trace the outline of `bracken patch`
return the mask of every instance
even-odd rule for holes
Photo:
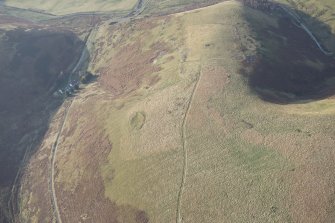
[[[150,75],[161,70],[159,66],[155,65],[152,63],[155,58],[160,55],[160,52],[167,51],[167,47],[162,43],[157,43],[152,46],[150,50],[142,50],[142,41],[138,41],[127,45],[121,48],[112,59],[109,63],[109,65],[102,70],[101,75],[99,82],[103,88],[110,92],[115,96],[120,96],[125,95],[136,90],[141,87],[142,82],[146,79],[150,83],[154,84],[157,83],[157,76]]]

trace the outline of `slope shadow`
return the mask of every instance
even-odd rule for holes
[[[19,171],[23,160],[28,161],[40,144],[49,126],[51,119],[63,102],[64,98],[56,97],[53,94],[59,87],[67,82],[70,76],[71,70],[78,59],[85,44],[74,34],[68,31],[62,31],[54,29],[29,29],[18,28],[8,31],[0,29],[0,46],[1,50],[0,59],[0,118],[0,186],[2,198],[0,206],[0,222],[8,222],[9,208],[5,205],[10,200],[12,184],[19,184],[22,172]]]
[[[244,67],[241,71],[247,78],[250,89],[262,99],[266,101],[279,104],[300,103],[305,103],[312,100],[318,100],[330,97],[335,94],[335,61],[333,56],[327,55],[322,51],[312,38],[302,27],[301,20],[297,21],[283,6],[278,3],[270,3],[267,1],[262,1],[257,5],[253,5],[247,0],[242,0],[247,6],[261,11],[271,17],[277,19],[278,26],[264,26],[257,24],[257,19],[253,18],[252,13],[244,13],[245,17],[254,33],[257,43],[258,41],[257,52],[252,55],[247,55],[244,63]],[[296,13],[322,27],[323,31],[328,34],[328,38],[335,39],[331,33],[329,25],[310,17],[302,11]],[[248,54],[247,49],[244,53]],[[321,48],[326,49],[322,45]]]

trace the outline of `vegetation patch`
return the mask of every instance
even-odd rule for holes
[[[144,112],[136,112],[135,115],[134,113],[130,119],[130,124],[132,129],[136,130],[140,130],[143,126],[145,123],[146,116]]]
[[[45,12],[50,13],[57,15],[63,15],[73,13],[82,12],[105,11],[121,10],[122,11],[126,10],[130,10],[134,7],[137,2],[136,0],[87,0],[83,1],[75,0],[49,0],[51,1],[35,0],[22,1],[18,0],[6,0],[5,3],[6,5],[20,8],[38,10]]]

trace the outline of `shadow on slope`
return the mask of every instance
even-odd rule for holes
[[[0,30],[0,71],[0,143],[0,187],[1,191],[0,216],[0,222],[6,222],[5,218],[9,215],[6,203],[10,201],[11,188],[14,182],[18,183],[20,180],[19,170],[23,159],[27,161],[34,151],[39,145],[48,128],[50,120],[55,112],[63,102],[63,98],[52,96],[58,87],[67,82],[72,68],[80,56],[84,42],[77,38],[73,33],[56,30],[34,29],[26,29],[18,28],[10,31]]]
[[[282,5],[270,3],[267,1],[256,1],[242,0],[246,5],[267,14],[268,18],[277,20],[277,25],[262,25],[251,13],[245,12],[246,21],[248,21],[258,43],[256,52],[251,53],[246,46],[242,46],[245,56],[244,66],[242,73],[246,75],[250,88],[261,98],[266,101],[280,104],[297,103],[304,103],[309,101],[322,99],[333,96],[335,92],[335,62],[333,57],[323,53],[313,39],[302,27],[301,23],[297,21],[294,17],[282,8]],[[314,21],[314,24],[318,23],[323,29],[325,33],[331,33],[329,26],[319,21]],[[304,13],[306,19],[309,16]],[[304,12],[299,12],[300,16]],[[335,39],[332,35],[330,38]],[[313,18],[308,19],[313,20]]]

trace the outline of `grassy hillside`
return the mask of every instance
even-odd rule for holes
[[[88,221],[93,222],[285,222],[333,222],[335,218],[334,196],[335,188],[334,162],[335,156],[334,122],[335,102],[331,84],[327,92],[319,92],[321,86],[325,86],[333,80],[334,75],[327,71],[333,67],[333,61],[322,56],[309,37],[281,13],[268,13],[249,8],[236,1],[227,1],[210,7],[172,15],[135,20],[128,23],[101,25],[95,34],[95,42],[89,69],[93,74],[99,75],[98,82],[88,86],[74,99],[60,142],[56,168],[56,187],[60,214],[64,222]],[[46,202],[50,195],[40,192],[42,186],[47,187],[48,179],[40,169],[45,164],[63,113],[64,106],[55,117],[38,151],[28,166],[23,183],[21,200],[22,216],[37,222],[46,219],[45,215],[50,209]],[[308,86],[316,80],[317,87],[305,90],[301,85],[301,81]],[[308,75],[302,75],[308,67]]]
[[[79,12],[105,11],[124,11],[130,10],[134,7],[137,2],[137,0],[87,0],[83,1],[77,0],[51,0],[45,1],[47,0],[31,0],[27,1],[17,0],[6,0],[5,5],[26,9],[40,10],[57,15],[62,15]]]

